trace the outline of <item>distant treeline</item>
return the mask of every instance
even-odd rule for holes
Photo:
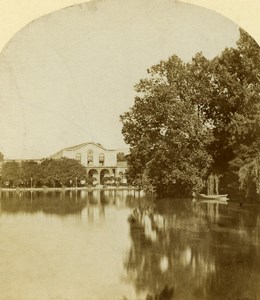
[[[60,187],[64,186],[66,187],[85,186],[92,185],[96,181],[96,177],[88,177],[86,173],[86,168],[77,161],[76,159],[63,158],[58,160],[50,159],[46,159],[40,164],[36,162],[32,161],[24,161],[20,163],[16,162],[17,161],[6,162],[2,164],[1,179],[0,181],[1,187],[41,187],[45,186],[50,187]],[[104,180],[109,180],[109,178],[105,178]],[[120,181],[117,177],[115,180]]]

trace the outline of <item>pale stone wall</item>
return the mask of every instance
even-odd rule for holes
[[[100,144],[92,143],[85,143],[83,144],[77,145],[73,147],[63,149],[50,157],[50,158],[59,159],[63,157],[72,159],[76,159],[81,162],[82,165],[86,167],[86,172],[88,176],[91,174],[97,179],[97,183],[100,184],[105,175],[109,177],[113,176],[121,178],[123,183],[126,183],[125,173],[127,168],[127,164],[125,161],[121,161],[117,162],[117,153],[122,151],[116,150],[112,150],[104,149]],[[93,160],[91,164],[88,164],[89,151],[92,151],[93,155]],[[104,155],[104,160],[103,164],[100,163],[100,155]]]
[[[63,150],[63,157],[71,158],[75,159],[80,158],[81,164],[87,167],[87,166],[91,166],[96,167],[101,166],[99,159],[100,155],[103,154],[104,156],[104,166],[115,167],[116,167],[117,163],[117,151],[115,150],[107,150],[100,147],[94,144],[88,144],[83,146],[76,149],[70,150]],[[93,163],[90,165],[88,165],[88,155],[89,151],[93,151]]]

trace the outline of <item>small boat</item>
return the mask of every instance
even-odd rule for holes
[[[201,194],[194,192],[193,191],[192,196],[197,199],[210,200],[219,200],[226,201],[229,199],[227,198],[228,194],[216,195],[211,195]]]
[[[223,205],[221,204],[227,205],[228,203],[229,198],[228,200],[228,198],[212,199],[207,199],[193,198],[193,200],[191,200],[195,203],[203,204],[207,203],[205,204],[219,204]]]

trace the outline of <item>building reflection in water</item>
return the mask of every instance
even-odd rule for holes
[[[93,207],[93,211],[99,210],[99,215],[104,216],[104,205],[112,205],[119,207],[132,206],[136,197],[136,191],[120,190],[96,190],[88,191],[84,190],[80,191],[48,191],[44,192],[40,191],[14,191],[9,192],[0,192],[1,198],[0,197],[1,211],[12,213],[26,212],[31,213],[41,211],[47,214],[67,215],[70,214],[81,214],[84,209],[87,208]]]
[[[86,239],[92,238],[103,250],[103,241],[107,237],[107,244],[111,244],[118,248],[123,239],[125,247],[120,257],[113,257],[122,267],[122,274],[118,274],[124,284],[134,287],[138,298],[143,299],[146,294],[156,295],[167,285],[174,288],[174,299],[229,299],[250,298],[254,299],[260,294],[260,212],[259,205],[243,205],[241,208],[237,202],[228,204],[191,201],[191,199],[163,199],[154,201],[134,191],[108,190],[92,190],[94,191],[38,192],[19,192],[1,193],[0,206],[0,214],[4,215],[11,214],[36,214],[55,215],[56,219],[62,219],[69,227],[72,216],[74,226],[76,219],[80,229],[75,231],[84,237],[76,242],[84,243]],[[91,245],[86,244],[86,251],[90,251]],[[129,211],[133,211],[127,225]],[[44,221],[48,225],[50,217]],[[122,224],[125,232],[120,231]],[[84,271],[85,276],[92,276]],[[108,249],[109,255],[113,253]],[[117,238],[120,233],[122,238]]]

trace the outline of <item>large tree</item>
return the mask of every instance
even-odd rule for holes
[[[130,181],[143,183],[156,189],[171,190],[176,192],[177,185],[183,192],[187,192],[194,188],[199,188],[201,180],[205,177],[207,171],[224,175],[223,182],[237,190],[240,181],[240,186],[245,190],[245,182],[251,180],[255,190],[259,183],[259,178],[252,181],[252,174],[259,174],[259,161],[258,157],[260,144],[260,124],[259,120],[260,98],[260,48],[252,38],[244,31],[240,29],[240,38],[237,43],[237,47],[226,49],[218,56],[211,60],[206,59],[201,53],[197,53],[189,63],[184,63],[175,55],[148,69],[148,78],[141,80],[136,86],[137,96],[133,107],[121,117],[125,140],[130,146],[131,153],[129,157],[129,177]],[[211,157],[213,162],[209,165]]]
[[[211,131],[204,123],[203,116],[198,113],[198,108],[188,101],[185,91],[187,87],[185,64],[176,56],[172,56],[167,62],[162,62],[148,70],[150,78],[141,81],[135,88],[142,95],[136,97],[134,105],[130,111],[121,116],[123,124],[123,133],[126,141],[130,146],[129,164],[128,177],[130,181],[143,187],[149,190],[151,189],[161,193],[189,194],[192,189],[201,189],[211,159],[206,151],[206,147],[211,139]]]
[[[215,140],[212,146],[215,151],[214,156],[216,163],[215,168],[225,169],[227,163],[237,156],[241,151],[244,152],[246,147],[256,154],[259,149],[259,125],[260,91],[260,49],[256,42],[245,32],[241,28],[240,33],[240,38],[237,43],[237,48],[232,48],[226,49],[217,57],[207,63],[202,65],[200,57],[196,56],[191,64],[189,64],[193,81],[190,88],[196,101],[203,104],[202,111],[206,114],[206,118],[212,122],[214,126],[214,134]],[[251,152],[248,156],[252,156]]]
[[[240,38],[237,43],[237,47],[226,49],[217,57],[210,62],[208,68],[202,69],[203,81],[207,87],[203,89],[197,89],[197,99],[201,99],[206,93],[207,97],[206,105],[203,107],[203,111],[214,126],[214,140],[209,149],[214,159],[213,170],[224,175],[223,180],[226,184],[226,188],[231,187],[230,192],[238,191],[238,180],[241,182],[240,187],[245,191],[247,196],[253,195],[258,191],[257,186],[259,183],[259,161],[258,157],[260,149],[260,48],[257,44],[246,32],[240,29]],[[205,80],[206,74],[209,74],[208,80]]]

